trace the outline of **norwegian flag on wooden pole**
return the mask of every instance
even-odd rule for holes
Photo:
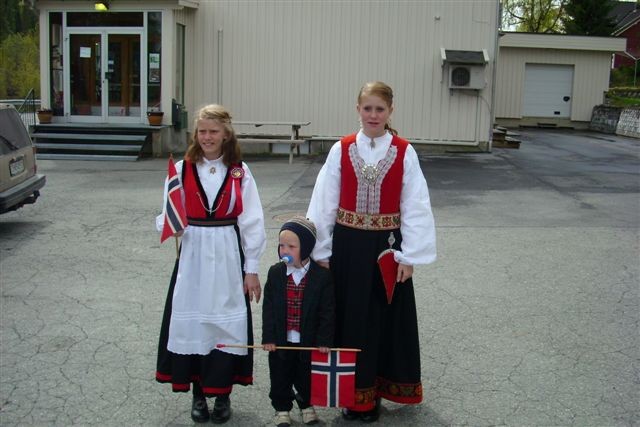
[[[322,353],[314,349],[311,354],[311,396],[310,401],[311,405],[327,407],[349,407],[354,406],[355,400],[355,381],[356,351],[343,350],[326,353]]]
[[[183,204],[181,192],[182,192],[182,187],[171,156],[168,165],[168,185],[164,224],[160,241],[163,242],[168,238],[185,228],[187,222],[185,208]]]

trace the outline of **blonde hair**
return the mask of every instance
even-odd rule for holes
[[[362,86],[359,92],[357,100],[360,106],[363,96],[376,96],[382,99],[387,105],[390,109],[393,105],[393,91],[390,86],[380,81],[375,81],[366,83]],[[389,131],[393,135],[398,135],[398,132],[389,125],[389,121],[385,125],[385,129]]]
[[[198,110],[195,116],[193,126],[193,131],[189,145],[184,157],[187,160],[194,163],[200,162],[204,156],[202,149],[198,141],[198,121],[205,119],[213,120],[219,123],[224,127],[226,135],[222,145],[222,150],[223,162],[227,167],[233,164],[239,163],[242,159],[241,152],[234,129],[231,123],[232,118],[229,112],[222,106],[217,104],[211,104],[205,106]]]

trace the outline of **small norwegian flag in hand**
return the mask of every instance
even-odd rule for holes
[[[354,406],[355,398],[355,380],[356,352],[343,350],[326,353],[322,353],[314,349],[311,354],[311,396],[310,401],[311,405],[327,407],[349,407]]]
[[[169,158],[168,171],[168,185],[167,198],[165,210],[165,218],[161,238],[161,243],[186,227],[187,221],[185,209],[182,199],[182,187],[172,159],[173,158]]]

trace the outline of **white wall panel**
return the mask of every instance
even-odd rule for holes
[[[196,89],[189,110],[209,102],[221,102],[232,111],[236,120],[258,120],[273,121],[308,120],[312,123],[303,133],[321,135],[340,135],[357,130],[356,94],[364,81],[383,80],[393,87],[396,98],[392,124],[403,136],[428,140],[456,141],[487,140],[490,126],[491,84],[492,63],[487,66],[488,87],[480,92],[481,100],[469,92],[450,92],[442,75],[439,53],[440,48],[470,50],[486,49],[493,61],[497,22],[496,15],[497,1],[473,0],[457,1],[290,1],[255,0],[251,1],[201,1],[195,17],[194,70],[193,82]],[[218,78],[222,83],[221,94],[217,86]],[[217,49],[221,42],[222,52]]]

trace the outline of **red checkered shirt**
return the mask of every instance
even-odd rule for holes
[[[294,330],[300,333],[300,327],[303,295],[306,282],[306,276],[302,278],[302,279],[298,285],[295,284],[292,274],[288,276],[286,291],[287,299],[287,331]]]

